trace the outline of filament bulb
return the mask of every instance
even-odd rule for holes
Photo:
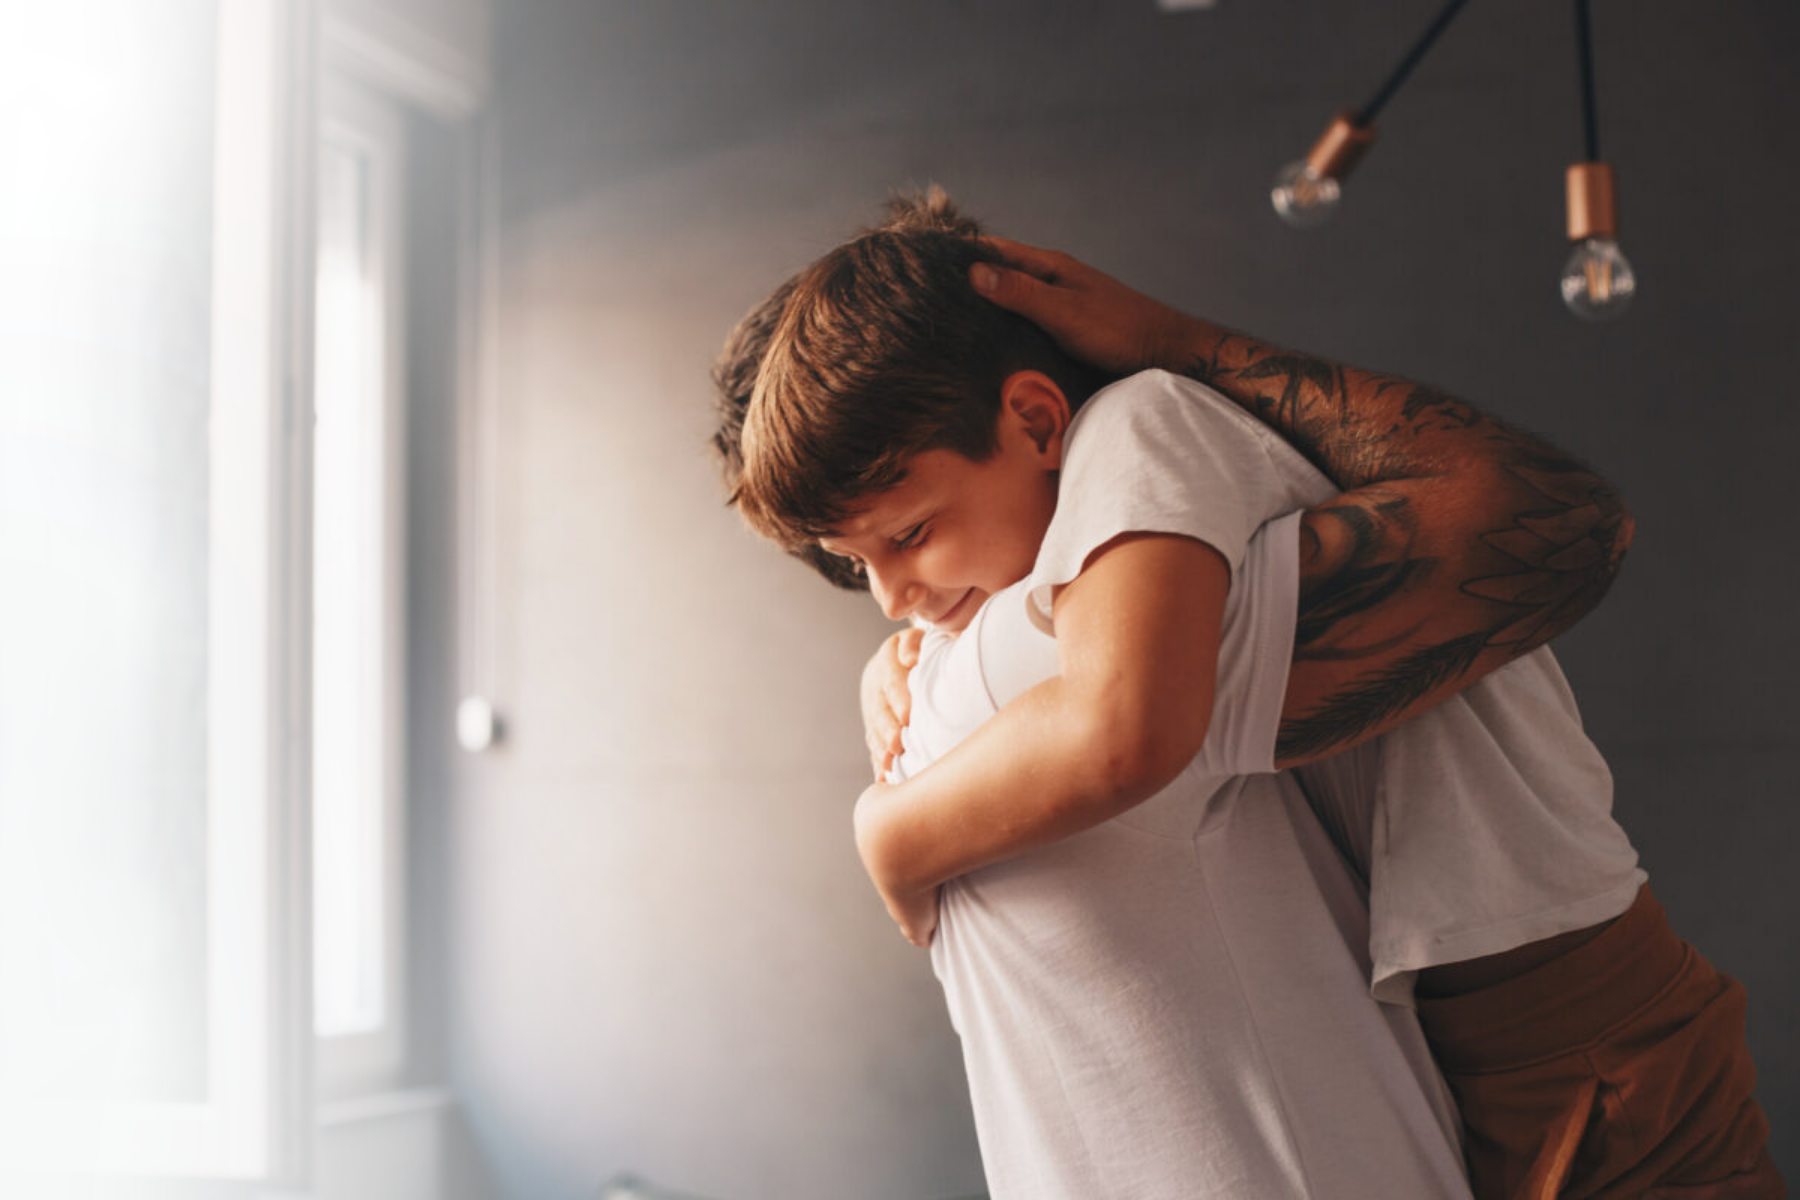
[[[1271,190],[1271,201],[1276,213],[1289,225],[1301,228],[1315,227],[1328,219],[1340,201],[1343,180],[1375,139],[1375,129],[1357,112],[1347,110],[1336,115],[1304,159],[1289,164],[1278,173]]]
[[[1329,219],[1339,203],[1342,189],[1338,178],[1318,173],[1305,159],[1288,164],[1278,173],[1271,190],[1271,201],[1275,211],[1289,225],[1300,228],[1317,227]]]
[[[1564,267],[1561,279],[1561,292],[1565,305],[1578,316],[1588,320],[1607,320],[1617,317],[1628,307],[1636,288],[1635,274],[1613,239],[1602,237],[1588,237],[1577,245]]]

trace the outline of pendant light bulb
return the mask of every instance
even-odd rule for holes
[[[1563,269],[1560,286],[1564,303],[1575,315],[1588,320],[1609,320],[1622,314],[1629,305],[1637,286],[1634,270],[1617,245],[1613,171],[1607,163],[1591,161],[1571,165],[1566,174],[1568,237],[1574,248]]]
[[[1313,228],[1328,220],[1339,204],[1342,193],[1342,181],[1360,156],[1374,140],[1374,127],[1361,123],[1355,113],[1346,112],[1338,115],[1313,147],[1305,159],[1288,164],[1277,174],[1270,192],[1272,206],[1279,217],[1288,224],[1297,228]]]
[[[1636,289],[1636,278],[1631,266],[1612,238],[1593,237],[1583,240],[1574,250],[1564,267],[1561,279],[1561,292],[1564,303],[1575,315],[1587,320],[1608,320],[1619,316],[1628,308]]]
[[[1318,174],[1305,159],[1284,166],[1277,175],[1271,190],[1271,202],[1276,213],[1285,223],[1297,228],[1313,228],[1325,223],[1336,209],[1341,197],[1342,188],[1338,179]]]

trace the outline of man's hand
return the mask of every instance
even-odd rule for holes
[[[855,822],[859,852],[891,916],[909,942],[921,948],[928,947],[938,922],[938,885],[933,885],[915,891],[901,892],[885,886],[882,876],[875,870],[869,855],[868,836],[875,823],[875,813],[897,787],[878,781],[862,792],[855,807]]]
[[[888,637],[865,667],[861,682],[860,694],[866,741],[876,781],[883,780],[894,759],[902,750],[901,734],[910,717],[910,693],[907,682],[910,671],[917,663],[924,631],[910,627]]]
[[[1005,266],[977,263],[970,270],[971,285],[986,299],[1033,322],[1051,336],[1066,353],[1099,369],[1122,375],[1153,367],[1163,367],[1182,356],[1191,337],[1191,318],[1138,292],[1067,254],[988,236],[981,241],[1000,255]]]

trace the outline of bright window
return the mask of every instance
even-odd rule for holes
[[[74,1175],[254,1182],[290,1175],[296,1154],[297,939],[300,847],[290,823],[304,805],[295,773],[293,521],[302,484],[289,420],[301,332],[287,256],[296,229],[286,198],[306,172],[293,132],[309,119],[292,105],[294,71],[308,41],[303,5],[294,0],[94,0],[13,6],[0,50],[0,402],[0,884],[0,1174],[36,1172],[29,1185],[0,1178],[0,1195],[56,1196]]]
[[[320,141],[315,336],[313,671],[314,929],[315,1027],[322,1040],[320,1084],[327,1099],[394,1083],[403,1059],[403,754],[402,565],[401,186],[404,175],[403,127],[396,111],[373,95],[336,80],[326,92]]]

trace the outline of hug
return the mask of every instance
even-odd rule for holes
[[[935,188],[787,280],[735,330],[719,366],[721,452],[733,503],[751,527],[841,587],[866,588],[890,619],[913,623],[871,659],[863,695],[877,780],[857,800],[853,831],[870,878],[906,938],[928,950],[963,1050],[987,1183],[995,1197],[1781,1196],[1744,1035],[1744,990],[1676,936],[1612,810],[1612,780],[1547,643],[1599,605],[1632,542],[1634,523],[1615,487],[1575,457],[1431,386],[1294,352],[1171,310],[1070,257],[986,236]]]

